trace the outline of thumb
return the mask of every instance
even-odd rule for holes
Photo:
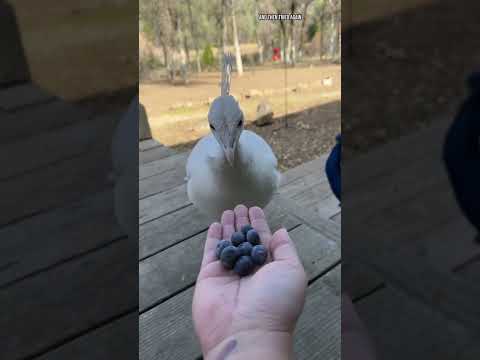
[[[270,252],[274,261],[288,261],[292,263],[296,263],[301,264],[297,251],[294,244],[291,239],[286,229],[282,228],[274,233],[270,242]]]

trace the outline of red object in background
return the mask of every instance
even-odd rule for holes
[[[281,59],[280,52],[280,48],[276,47],[278,48],[273,48],[272,62],[273,61],[279,61]]]

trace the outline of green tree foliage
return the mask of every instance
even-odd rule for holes
[[[210,44],[207,44],[204,49],[201,60],[202,61],[202,65],[206,67],[213,67],[215,64],[215,58],[211,47]]]
[[[314,37],[318,30],[318,24],[315,22],[314,22],[310,24],[307,29],[308,41],[311,41]]]

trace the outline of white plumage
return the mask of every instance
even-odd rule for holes
[[[232,209],[239,204],[243,204],[248,207],[257,206],[264,207],[269,203],[279,184],[280,174],[277,169],[277,160],[270,147],[261,137],[250,131],[243,131],[238,142],[235,162],[232,167],[226,159],[221,147],[212,134],[201,139],[192,151],[187,162],[188,195],[190,200],[199,210],[217,220],[225,209]]]
[[[208,118],[212,132],[200,140],[193,149],[188,159],[186,167],[188,197],[197,208],[212,219],[218,219],[224,210],[233,208],[239,204],[264,207],[270,202],[279,185],[280,179],[280,174],[277,168],[277,160],[270,146],[259,136],[253,132],[243,130],[243,114],[236,100],[228,94],[229,88],[231,64],[226,57],[221,87],[222,95],[214,100],[209,111]]]

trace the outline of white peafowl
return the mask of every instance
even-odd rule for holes
[[[193,149],[189,156],[186,167],[188,196],[190,200],[198,209],[212,220],[219,218],[224,210],[233,208],[240,203],[248,207],[255,206],[264,207],[270,202],[280,183],[280,174],[277,168],[277,160],[272,150],[265,140],[253,132],[244,129],[244,118],[243,113],[234,97],[229,94],[233,59],[232,54],[224,55],[221,85],[221,95],[213,101],[209,110],[208,117],[211,133],[200,140]]]

